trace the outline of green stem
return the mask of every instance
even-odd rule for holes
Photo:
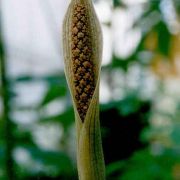
[[[1,13],[0,16],[0,69],[1,75],[0,73],[1,79],[1,83],[2,85],[1,89],[2,95],[3,113],[4,129],[3,128],[5,143],[5,176],[6,180],[10,180],[14,179],[13,162],[12,154],[13,148],[12,127],[12,123],[10,119],[10,109],[9,104],[10,100],[9,93],[8,91],[9,87],[6,69],[6,63],[5,50],[3,41],[1,19]]]
[[[99,81],[101,68],[102,50],[102,34],[99,22],[96,15],[92,2],[92,0],[72,0],[69,6],[64,20],[63,27],[63,47],[65,67],[65,71],[66,77],[72,97],[73,104],[74,108],[76,125],[77,135],[77,162],[78,168],[79,180],[105,180],[105,166],[102,147],[100,127],[99,116]],[[74,55],[80,60],[89,61],[89,57],[83,52],[81,52],[81,47],[78,51],[71,48],[72,44],[76,44],[81,42],[81,37],[72,36],[77,30],[78,28],[78,35],[83,34],[83,37],[87,36],[85,40],[91,43],[82,44],[85,47],[91,47],[88,49],[92,49],[91,56],[91,61],[94,67],[91,72],[94,76],[95,89],[91,93],[93,94],[89,101],[89,105],[87,110],[83,122],[78,107],[84,109],[77,104],[82,101],[75,97],[78,94],[76,90],[78,88],[83,90],[84,88],[82,86],[77,86],[74,80],[77,76],[82,76],[80,71],[73,72],[74,68],[80,66],[73,63],[73,59]],[[84,7],[86,11],[85,13],[86,18],[83,18],[84,13],[81,14],[79,8],[76,6]],[[76,28],[72,28],[75,23],[79,24]],[[82,19],[77,23],[79,17],[81,17]],[[82,30],[79,26],[86,27]],[[79,57],[83,54],[83,58]],[[77,17],[74,16],[76,13]],[[82,68],[84,65],[82,63]]]

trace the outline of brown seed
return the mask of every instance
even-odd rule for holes
[[[81,18],[81,22],[82,20],[83,22],[86,21],[86,17],[84,16],[82,16]]]
[[[77,45],[78,41],[79,41],[77,37],[78,36],[73,36],[72,40],[73,42],[73,44]]]
[[[76,47],[74,43],[72,43],[71,48],[74,49]]]
[[[78,65],[80,65],[80,61],[78,59],[74,59],[76,60],[74,61],[76,65],[80,66]]]
[[[76,86],[76,91],[79,93],[81,93],[81,88],[77,87]]]
[[[86,86],[87,82],[83,79],[80,81],[80,85]]]
[[[79,74],[74,74],[75,80],[78,81],[82,78],[81,77]]]
[[[84,53],[87,54],[85,53],[90,53],[90,47],[89,49],[86,45],[83,50]]]
[[[77,72],[77,73],[82,74],[86,72],[86,69],[83,67],[78,67]]]
[[[84,90],[86,93],[90,91],[88,90],[91,90],[91,86],[89,85],[87,85],[85,89],[84,87]]]
[[[84,30],[88,29],[87,28],[84,24],[83,29]]]
[[[76,49],[72,51],[72,52],[75,57],[79,56],[80,52],[80,51],[77,47]]]
[[[82,29],[83,25],[81,22],[78,22],[76,26],[78,29]]]
[[[80,55],[80,60],[82,61],[86,59],[86,57],[82,52]]]
[[[73,17],[73,22],[75,25],[78,21],[78,18],[77,17]]]
[[[83,43],[81,39],[78,43],[77,47],[80,49],[84,48],[83,47]]]
[[[77,12],[81,12],[81,8],[82,7],[78,6],[75,8]]]
[[[92,68],[92,66],[90,62],[86,61],[83,63],[83,64],[85,68]]]
[[[84,106],[83,109],[86,110],[88,109],[88,106]]]
[[[83,38],[84,37],[84,33],[80,32],[79,32],[77,36],[79,37],[77,38]]]
[[[78,31],[78,29],[79,28],[75,27],[72,29],[72,33],[75,35],[77,35]]]
[[[85,100],[87,98],[87,94],[83,93],[82,93],[81,97],[80,95],[81,99]]]
[[[79,94],[76,94],[75,96],[76,100],[79,100],[80,99]]]
[[[91,75],[90,74],[89,72],[86,72],[84,76],[84,79],[89,79]]]
[[[83,43],[88,43],[88,37],[86,35],[83,39]]]
[[[77,16],[75,16],[79,19],[78,20],[82,19],[81,16],[81,14],[77,14]]]

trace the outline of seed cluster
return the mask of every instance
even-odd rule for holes
[[[72,56],[73,70],[74,76],[75,92],[75,96],[77,103],[77,109],[81,118],[82,122],[83,122],[88,109],[89,105],[91,99],[95,88],[94,71],[94,66],[92,60],[92,50],[91,39],[89,31],[90,31],[88,26],[89,26],[86,8],[81,4],[76,4],[74,8],[74,10],[72,20],[72,51]]]

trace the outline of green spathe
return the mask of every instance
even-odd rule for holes
[[[105,170],[101,139],[100,127],[99,116],[99,79],[101,67],[102,51],[102,35],[100,25],[94,10],[93,4],[92,4],[91,0],[72,0],[69,6],[64,20],[63,29],[63,47],[64,57],[65,71],[66,77],[72,98],[75,115],[76,126],[77,134],[77,157],[79,180],[105,180]],[[95,66],[94,70],[95,80],[95,88],[94,93],[91,100],[83,123],[81,119],[77,110],[77,103],[75,97],[75,85],[73,79],[74,77],[72,59],[72,51],[71,47],[72,41],[72,15],[74,8],[77,4],[81,4],[86,7],[88,19],[89,19],[89,27],[88,32],[91,36],[92,53],[91,57],[94,65]]]

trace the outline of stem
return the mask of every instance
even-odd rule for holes
[[[7,180],[11,180],[14,178],[13,163],[12,153],[13,149],[12,127],[12,123],[9,116],[10,110],[9,104],[10,100],[8,89],[9,86],[8,81],[6,69],[6,63],[5,50],[3,40],[1,20],[1,13],[0,15],[0,69],[1,73],[0,75],[2,87],[1,86],[2,98],[3,110],[2,115],[4,122],[4,130],[5,148],[5,177]]]
[[[102,51],[102,34],[99,22],[96,15],[93,5],[91,0],[72,0],[67,11],[64,21],[63,26],[63,46],[65,69],[66,78],[67,80],[72,98],[74,108],[77,136],[77,162],[78,168],[79,180],[105,180],[105,166],[102,147],[100,127],[99,116],[99,84],[101,67]],[[87,97],[89,102],[87,107],[83,100],[87,101]],[[91,71],[88,70],[91,68]]]

